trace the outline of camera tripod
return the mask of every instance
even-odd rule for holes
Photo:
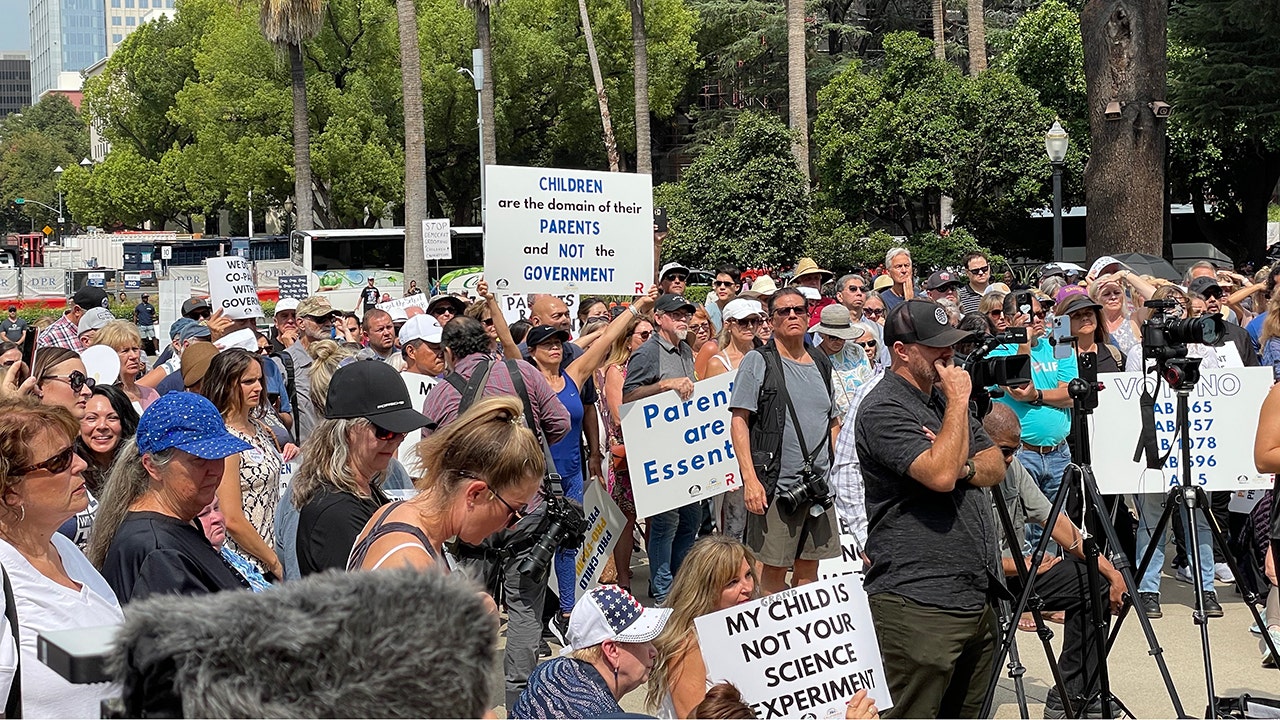
[[[1204,518],[1214,541],[1222,547],[1227,547],[1226,539],[1210,509],[1210,502],[1204,489],[1192,483],[1191,470],[1191,439],[1189,433],[1189,394],[1199,378],[1199,358],[1178,358],[1158,360],[1156,390],[1149,394],[1145,390],[1142,396],[1144,431],[1139,450],[1144,442],[1148,445],[1147,458],[1149,467],[1163,468],[1165,458],[1158,458],[1154,446],[1154,424],[1154,399],[1162,372],[1176,396],[1174,444],[1180,440],[1182,471],[1178,483],[1169,490],[1165,498],[1163,511],[1152,531],[1151,539],[1138,567],[1138,577],[1143,576],[1149,567],[1158,543],[1162,540],[1176,506],[1188,535],[1187,544],[1192,568],[1195,605],[1192,618],[1200,631],[1209,716],[1217,717],[1207,614],[1205,610],[1205,591],[1200,581],[1201,554],[1195,513],[1199,512]],[[1275,657],[1277,651],[1256,606],[1262,601],[1254,590],[1240,585],[1244,600],[1259,627],[1264,628],[1263,639]],[[1233,574],[1240,572],[1235,559],[1229,552],[1224,554]],[[1113,629],[1110,642],[1114,642],[1124,618],[1122,614]],[[1145,613],[1139,610],[1138,617],[1145,621]]]
[[[1030,567],[1039,567],[1050,541],[1052,527],[1069,497],[1078,492],[1083,514],[1081,530],[1091,617],[1091,639],[1096,653],[1097,687],[1084,701],[1077,714],[1061,677],[1049,643],[1054,633],[1045,625],[1040,611],[1044,603],[1035,593],[1037,576],[1029,571],[1020,551],[1021,541],[1016,537],[998,487],[994,488],[998,511],[1023,588],[1010,615],[1015,620],[1006,627],[997,652],[982,714],[989,717],[1005,656],[1010,654],[1009,675],[1014,678],[1023,718],[1027,717],[1021,677],[1025,670],[1016,659],[1013,646],[1017,631],[1016,619],[1030,606],[1067,717],[1085,716],[1087,707],[1095,696],[1100,700],[1104,717],[1114,717],[1113,708],[1134,716],[1111,692],[1107,656],[1116,633],[1107,638],[1108,620],[1099,561],[1104,549],[1095,530],[1101,529],[1106,547],[1111,550],[1109,558],[1126,583],[1125,606],[1120,619],[1132,604],[1137,585],[1132,567],[1123,552],[1115,532],[1113,519],[1104,510],[1106,506],[1093,474],[1088,439],[1088,417],[1097,406],[1098,391],[1096,353],[1086,353],[1079,356],[1080,376],[1069,384],[1069,393],[1073,400],[1072,434],[1078,462],[1073,462],[1064,472],[1062,486],[1052,505],[1045,531],[1033,552]],[[1144,613],[1138,613],[1150,654],[1154,658],[1177,716],[1186,716],[1151,623]],[[1087,693],[1094,684],[1094,679],[1087,671],[1083,688]]]

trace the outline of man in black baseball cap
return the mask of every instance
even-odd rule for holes
[[[60,319],[41,332],[37,339],[37,347],[62,347],[79,352],[82,348],[78,338],[78,329],[79,323],[85,312],[94,308],[103,308],[108,306],[108,294],[100,287],[84,286],[75,292],[71,305]]]
[[[212,311],[210,304],[206,299],[193,297],[185,301],[181,308],[181,315],[199,322],[207,320],[211,317]]]
[[[889,371],[865,396],[853,425],[861,465],[869,523],[865,552],[870,561],[864,583],[880,643],[886,679],[895,702],[894,712],[903,717],[974,717],[980,712],[992,667],[996,641],[995,614],[988,595],[990,577],[998,576],[996,543],[989,498],[981,489],[998,484],[1006,474],[1002,454],[968,410],[971,381],[966,371],[952,365],[953,345],[972,336],[949,325],[946,310],[932,300],[908,299],[891,310],[883,332],[893,362]],[[951,664],[938,666],[939,657],[951,659]]]

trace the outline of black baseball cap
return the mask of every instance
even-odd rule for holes
[[[884,330],[884,340],[887,346],[899,341],[905,344],[918,344],[935,348],[948,347],[975,337],[977,333],[966,332],[951,326],[947,312],[942,306],[932,300],[912,299],[901,303],[890,311],[885,321]]]
[[[684,309],[692,313],[696,310],[696,306],[681,295],[668,293],[660,296],[656,302],[654,307],[654,311],[660,313],[669,313]]]
[[[962,280],[957,275],[945,270],[937,270],[928,279],[925,284],[926,290],[940,290],[945,287],[954,285],[958,287],[964,284]]]
[[[558,329],[549,325],[540,325],[530,329],[525,340],[526,346],[531,349],[542,343],[554,338],[562,342],[566,342],[570,339],[570,335],[567,331]]]
[[[1204,298],[1211,294],[1215,294],[1221,296],[1223,293],[1221,286],[1215,278],[1204,276],[1193,278],[1188,286],[1188,292],[1192,295],[1198,296]]]
[[[211,307],[207,300],[200,298],[190,298],[184,302],[181,308],[181,314],[185,317],[189,317],[194,313],[201,310],[211,310]]]
[[[73,303],[77,306],[86,310],[101,307],[106,307],[108,304],[108,296],[105,290],[101,288],[89,286],[85,286],[76,291],[73,297]]]
[[[399,433],[408,433],[428,425],[428,419],[414,408],[406,386],[398,372],[391,366],[379,360],[360,360],[338,368],[332,376],[323,414],[328,419],[364,418],[381,428]]]

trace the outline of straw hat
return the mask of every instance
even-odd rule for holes
[[[834,273],[825,269],[819,268],[813,259],[806,257],[800,258],[790,281],[792,283],[802,276],[818,273],[823,275],[822,283],[824,283],[830,280],[834,277]]]
[[[762,297],[768,297],[773,295],[778,289],[776,282],[770,275],[762,275],[755,280],[749,290],[739,293],[738,297],[758,299]]]

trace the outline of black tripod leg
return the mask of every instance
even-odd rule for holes
[[[1015,695],[1018,703],[1021,719],[1028,720],[1029,716],[1024,678],[1026,669],[1020,661],[1016,640],[1009,648],[1008,653],[1009,661],[1007,665],[1009,678],[1014,681]],[[1012,624],[1016,625],[1017,620],[1009,612],[1010,608],[1008,602],[1002,599],[998,603],[999,623],[1002,633]],[[992,667],[999,668],[998,664]]]
[[[1017,618],[1028,608],[1031,599],[1035,597],[1035,603],[1030,606],[1037,628],[1037,634],[1044,647],[1051,675],[1058,690],[1067,717],[1075,717],[1051,643],[1053,632],[1046,624],[1040,611],[1043,603],[1039,596],[1033,596],[1036,575],[1030,573],[1021,552],[1022,542],[1015,535],[1011,519],[1006,508],[1002,488],[998,485],[991,487],[995,505],[1023,590],[1010,615],[1014,619],[998,646],[992,673],[980,717],[990,717],[1000,673],[999,668],[1013,643],[1017,628]],[[1042,536],[1032,559],[1033,566],[1037,568],[1052,535],[1046,531]],[[1066,496],[1066,492],[1060,492],[1049,515],[1052,521],[1061,511]]]
[[[1270,650],[1273,657],[1280,657],[1280,648],[1276,647],[1269,633],[1266,632],[1266,625],[1256,606],[1265,602],[1254,590],[1246,590],[1241,583],[1241,591],[1247,606],[1258,624],[1258,627],[1263,629],[1262,635],[1264,643]],[[1220,543],[1220,547],[1227,548],[1224,535],[1209,507],[1207,494],[1201,487],[1193,487],[1198,497],[1198,506],[1206,518],[1208,526],[1215,542]],[[1234,576],[1238,578],[1243,577],[1239,572],[1239,568],[1232,552],[1224,552],[1227,562]],[[1280,671],[1280,662],[1276,668]]]
[[[1169,524],[1172,508],[1169,503],[1173,500],[1174,490],[1166,499],[1165,507],[1152,532],[1151,540],[1135,572],[1128,559],[1122,551],[1113,525],[1103,522],[1101,526],[1111,552],[1109,558],[1116,569],[1124,578],[1128,591],[1127,602],[1113,626],[1107,645],[1108,653],[1120,631],[1122,624],[1130,609],[1134,609],[1147,641],[1150,656],[1154,657],[1177,717],[1187,717],[1181,702],[1151,622],[1143,610],[1135,605],[1139,585],[1137,579],[1143,575],[1151,562],[1158,539],[1163,537],[1165,527]],[[1090,494],[1095,509],[1104,506],[1102,496],[1090,471],[1084,491]]]

